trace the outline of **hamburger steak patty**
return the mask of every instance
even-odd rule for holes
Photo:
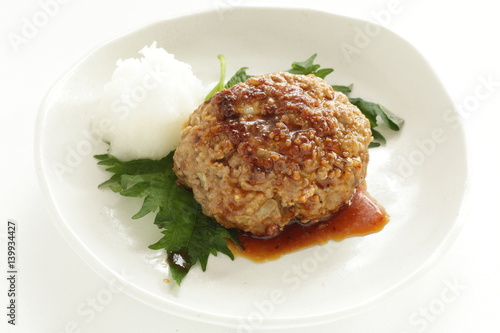
[[[219,223],[228,228],[236,228],[258,236],[277,235],[291,220],[296,219],[302,223],[315,222],[330,216],[350,201],[358,185],[365,177],[369,158],[368,146],[372,139],[369,121],[348,99],[343,93],[335,91],[323,80],[313,75],[297,75],[281,72],[252,77],[245,82],[235,85],[216,94],[194,111],[181,135],[181,139],[174,156],[174,169],[181,185],[192,189],[196,200],[202,207],[204,214],[215,218]]]

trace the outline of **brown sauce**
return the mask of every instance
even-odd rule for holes
[[[287,225],[283,231],[277,236],[268,238],[258,238],[242,232],[237,236],[244,247],[244,250],[239,247],[232,242],[228,242],[231,250],[235,256],[241,256],[256,262],[263,262],[277,259],[286,254],[316,245],[320,245],[332,240],[339,241],[349,237],[362,236],[380,231],[390,219],[382,206],[377,203],[366,191],[363,186],[360,186],[353,197],[350,205],[344,207],[331,217],[323,221],[317,223],[303,224],[297,222]]]

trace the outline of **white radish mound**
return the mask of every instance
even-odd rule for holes
[[[141,58],[133,58],[117,61],[117,66],[112,76],[111,81],[104,86],[103,96],[94,116],[92,123],[95,131],[102,134],[102,139],[110,145],[109,153],[123,161],[138,159],[161,159],[177,147],[182,129],[189,116],[202,102],[208,90],[193,73],[190,65],[177,60],[163,48],[158,48],[155,41],[151,46],[147,46],[140,50]]]

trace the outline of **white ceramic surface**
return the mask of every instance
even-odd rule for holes
[[[203,12],[154,23],[97,48],[80,62],[52,88],[41,107],[37,127],[37,168],[55,223],[74,249],[103,277],[138,299],[159,309],[191,319],[238,327],[243,331],[253,327],[281,328],[303,326],[334,320],[357,312],[404,286],[433,263],[450,244],[457,232],[467,184],[466,150],[461,126],[457,123],[452,103],[423,57],[409,44],[391,32],[363,21],[310,10],[262,8],[232,8],[224,11]],[[317,62],[336,71],[327,78],[333,84],[355,84],[351,96],[380,102],[407,121],[400,133],[387,133],[388,145],[372,150],[367,182],[369,191],[389,212],[391,220],[384,230],[373,235],[336,242],[291,254],[275,262],[255,264],[244,259],[230,260],[226,256],[210,257],[207,272],[195,267],[180,287],[162,282],[169,272],[163,263],[164,253],[146,248],[162,236],[152,223],[153,216],[134,221],[129,218],[140,208],[140,200],[121,197],[109,191],[98,189],[96,185],[110,176],[97,166],[91,155],[105,153],[106,146],[95,140],[89,129],[89,119],[98,101],[103,84],[109,80],[117,59],[137,56],[137,51],[154,41],[192,66],[195,73],[207,83],[218,80],[217,54],[225,54],[230,74],[243,65],[250,67],[249,73],[256,74],[288,69],[292,61],[305,59],[313,53],[318,53]]]

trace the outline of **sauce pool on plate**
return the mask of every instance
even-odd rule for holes
[[[363,186],[359,186],[351,201],[350,205],[344,207],[331,217],[323,221],[317,223],[303,224],[297,222],[287,225],[283,231],[278,235],[273,237],[263,238],[255,237],[242,232],[238,234],[239,240],[244,247],[244,250],[239,247],[229,240],[228,245],[235,256],[241,256],[256,262],[263,262],[277,259],[286,254],[292,252],[316,245],[320,245],[332,240],[339,241],[349,237],[362,236],[380,231],[389,221],[389,217],[382,206],[375,201],[366,191]]]

